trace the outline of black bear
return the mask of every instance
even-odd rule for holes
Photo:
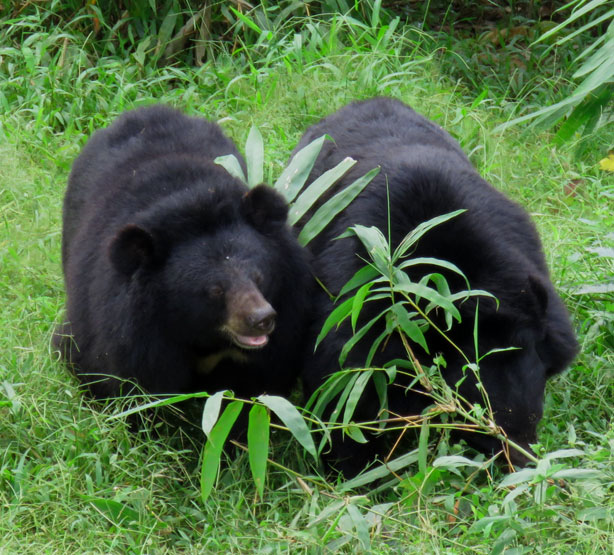
[[[65,360],[98,399],[130,392],[130,385],[121,386],[127,380],[154,394],[230,389],[242,397],[264,393],[287,394],[297,378],[309,271],[306,255],[287,225],[287,204],[277,192],[263,184],[250,189],[213,161],[217,156],[233,154],[246,166],[236,148],[217,125],[164,106],[150,106],[125,113],[107,128],[94,133],[73,165],[64,202],[62,252],[67,297],[66,322],[55,331],[55,342]]]
[[[355,224],[378,227],[395,247],[418,223],[461,208],[467,211],[433,229],[421,238],[412,257],[431,257],[451,262],[464,272],[472,289],[486,290],[498,298],[499,306],[489,298],[471,299],[458,305],[463,321],[453,326],[447,336],[475,362],[474,331],[475,312],[478,305],[479,355],[500,348],[519,348],[489,355],[480,362],[481,379],[487,391],[497,422],[510,437],[524,447],[536,440],[536,427],[541,417],[546,379],[563,370],[577,353],[577,343],[565,307],[552,286],[538,235],[526,212],[480,177],[456,141],[445,131],[398,100],[377,98],[346,106],[308,129],[296,150],[325,134],[329,135],[311,173],[309,183],[349,155],[358,162],[333,188],[339,190],[378,165],[382,170],[363,192],[311,242],[313,272],[330,293],[337,294],[348,280],[364,265],[367,255],[356,236],[333,240]],[[348,323],[330,332],[314,353],[309,353],[303,374],[306,395],[313,393],[329,374],[339,369],[338,355],[352,333]],[[466,362],[448,341],[430,327],[425,334],[431,355],[415,344],[413,350],[425,369],[432,365],[434,354],[442,353],[445,361],[444,378],[453,387],[461,380]],[[428,397],[400,386],[409,385],[399,376],[394,387],[389,387],[389,408],[398,415],[417,415],[430,404]],[[315,316],[308,335],[312,346],[334,304],[322,288],[315,303]],[[362,367],[369,348],[384,327],[383,320],[350,353],[344,367]],[[389,338],[374,359],[374,367],[408,355],[397,334]],[[358,455],[362,447],[346,442],[335,447],[337,458],[348,458],[340,467],[354,474],[365,461]],[[459,392],[469,401],[484,404],[473,374],[468,371]],[[390,304],[388,299],[366,303],[360,316],[362,323],[368,322]],[[490,436],[472,434],[466,439],[484,451],[500,450],[501,444]],[[361,400],[360,415],[366,419],[373,419],[377,398],[373,391]],[[442,270],[433,266],[413,266],[406,271],[412,281],[419,281],[423,274]],[[452,290],[463,288],[465,281],[449,271],[446,275]],[[512,459],[520,464],[526,460],[519,454]],[[379,448],[367,447],[367,453]]]

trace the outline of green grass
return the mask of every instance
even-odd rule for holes
[[[15,28],[2,31],[0,98],[0,302],[2,306],[0,352],[0,552],[190,553],[311,552],[372,550],[379,553],[523,553],[610,552],[614,541],[614,430],[611,419],[614,390],[614,301],[612,293],[577,293],[582,286],[612,282],[614,258],[594,248],[614,247],[614,178],[595,166],[609,140],[605,129],[593,138],[594,156],[575,161],[570,151],[553,149],[546,134],[529,134],[516,127],[497,134],[493,129],[521,109],[497,83],[506,81],[504,71],[488,82],[489,69],[462,82],[434,52],[432,42],[416,43],[416,34],[392,35],[339,23],[339,31],[314,20],[299,49],[291,33],[280,32],[271,42],[232,54],[221,49],[217,60],[197,69],[183,66],[160,68],[121,54],[98,58],[82,45],[85,39],[69,26],[43,30],[28,42],[14,42]],[[109,418],[120,406],[101,408],[88,404],[49,347],[52,327],[61,317],[64,298],[60,256],[61,202],[70,165],[88,135],[127,108],[160,100],[218,121],[241,146],[252,123],[260,126],[268,158],[264,175],[278,176],[305,127],[350,101],[379,94],[396,96],[451,131],[487,179],[530,210],[540,230],[555,283],[571,309],[583,349],[570,371],[549,383],[540,437],[542,454],[571,447],[584,454],[558,461],[567,468],[597,471],[581,480],[549,478],[557,469],[540,467],[541,475],[512,489],[501,485],[504,476],[497,467],[433,467],[433,460],[442,455],[462,455],[480,461],[484,458],[461,446],[449,446],[432,431],[426,471],[414,464],[392,485],[375,492],[376,483],[347,492],[341,483],[307,479],[314,474],[308,459],[285,433],[274,433],[271,459],[307,477],[302,481],[280,468],[270,467],[264,498],[258,499],[244,451],[230,448],[213,495],[203,505],[199,490],[199,451],[204,439],[197,431],[130,434],[123,421]],[[556,87],[530,66],[526,78],[540,90],[530,98],[551,102]],[[565,191],[571,180],[579,180],[572,196]]]

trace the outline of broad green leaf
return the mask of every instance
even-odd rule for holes
[[[208,440],[204,447],[202,464],[201,469],[201,498],[204,504],[210,494],[217,477],[222,449],[230,431],[241,411],[243,404],[238,401],[232,401],[226,408],[210,432]]]
[[[386,239],[382,232],[376,226],[368,227],[360,225],[355,225],[349,229],[355,234],[364,246],[378,271],[383,275],[387,275],[390,262],[390,248]]]
[[[160,26],[158,34],[158,43],[163,48],[167,45],[171,38],[176,25],[178,13],[173,10],[170,10],[163,20]]]
[[[435,284],[438,292],[445,297],[449,299],[451,295],[450,289],[446,279],[442,274],[434,273],[423,277],[420,281],[420,284],[427,285],[430,280]],[[453,323],[452,314],[446,310],[444,316],[446,322],[447,330],[451,329]],[[424,310],[425,314],[428,314],[438,306],[433,303],[429,303]]]
[[[349,376],[349,379],[346,385],[338,399],[335,407],[330,416],[330,421],[334,423],[338,422],[338,418],[346,403],[350,393],[354,386],[360,374],[360,373],[356,371],[352,371]]]
[[[306,526],[307,529],[316,526],[320,524],[326,520],[330,517],[339,513],[343,511],[347,503],[345,499],[340,501],[334,501],[320,512],[315,519],[309,522]]]
[[[210,397],[209,393],[205,392],[199,392],[195,393],[173,395],[166,398],[158,399],[146,403],[109,416],[110,420],[120,419],[151,408],[166,406],[183,402],[187,400],[206,397]]]
[[[537,475],[536,469],[528,468],[507,475],[498,485],[499,488],[503,488],[511,486],[515,486],[519,484],[525,483],[532,482]]]
[[[563,449],[552,452],[545,455],[544,458],[548,460],[573,457],[585,456],[586,454],[585,452],[579,449],[571,448],[573,449]]]
[[[366,265],[355,273],[353,277],[345,284],[339,293],[337,298],[341,297],[346,293],[354,289],[375,278],[379,273],[374,267],[370,265]]]
[[[393,288],[394,292],[409,294],[413,296],[418,300],[423,298],[439,307],[451,313],[454,318],[460,322],[461,318],[460,314],[450,297],[445,297],[433,289],[417,283],[412,283],[408,278],[394,284]]]
[[[559,24],[542,35],[536,40],[534,44],[543,41],[547,39],[569,25],[582,16],[610,0],[593,0],[578,9],[573,11],[572,15]],[[578,32],[582,32],[587,28],[591,27],[598,22],[591,22],[579,29],[570,36],[568,35],[558,41],[557,44],[562,44],[575,36]],[[612,14],[610,11],[610,17]]]
[[[310,398],[305,407],[308,411],[311,404],[315,403],[312,413],[318,417],[322,417],[324,410],[328,405],[346,386],[351,377],[350,372],[344,370],[336,372],[329,377],[324,384],[322,384]]]
[[[435,467],[456,468],[461,467],[466,467],[466,466],[478,468],[483,467],[485,463],[483,462],[477,462],[462,456],[456,455],[451,455],[449,456],[443,456],[439,457],[433,461],[432,466]]]
[[[372,282],[363,285],[356,293],[353,297],[352,309],[351,316],[351,324],[353,332],[355,331],[356,324],[364,303],[364,301],[369,292],[370,288],[374,285]]]
[[[350,392],[345,408],[342,423],[346,426],[349,424],[353,416],[357,405],[361,398],[365,388],[373,374],[373,370],[364,370],[359,372],[359,375]]]
[[[295,201],[290,209],[288,219],[290,225],[294,225],[313,205],[321,196],[345,174],[352,166],[356,164],[356,161],[348,157],[333,168],[324,173],[310,184],[300,195]]]
[[[259,130],[256,126],[252,126],[248,135],[245,148],[247,171],[247,183],[250,188],[255,186],[263,182],[264,147],[262,136]]]
[[[317,459],[317,455],[315,445],[312,437],[303,417],[292,403],[283,397],[266,395],[261,395],[256,399],[271,410],[284,424],[301,445],[304,447],[307,452]]]
[[[339,364],[343,367],[349,353],[352,349],[366,334],[371,328],[389,309],[387,308],[376,316],[359,329],[344,345],[339,356]]]
[[[461,300],[465,300],[471,297],[482,297],[491,298],[495,300],[498,308],[499,304],[498,299],[492,294],[488,291],[476,289],[462,291],[455,293],[451,294],[448,298],[451,302],[455,302]]]
[[[223,167],[232,176],[238,179],[243,183],[247,184],[246,178],[240,163],[236,156],[229,154],[230,155],[219,156],[214,159],[215,163]]]
[[[96,497],[87,497],[86,499],[113,522],[115,524],[119,526],[124,526],[131,523],[138,524],[141,519],[139,513],[126,505],[115,500]]]
[[[289,204],[294,200],[306,182],[325,141],[329,136],[323,135],[298,151],[273,186],[283,196]]]
[[[264,493],[264,485],[266,474],[266,470],[269,447],[270,418],[268,410],[263,405],[255,404],[251,409],[249,415],[248,431],[247,432],[249,461],[252,474],[258,493],[262,500]]]
[[[574,479],[581,480],[603,478],[605,473],[595,469],[591,469],[571,468],[567,469],[560,470],[552,474],[551,478],[555,479],[568,480],[572,480]]]
[[[213,426],[217,423],[223,397],[227,391],[219,391],[207,399],[203,407],[202,422],[202,428],[204,433],[208,438]]]
[[[385,329],[372,343],[364,363],[366,368],[370,368],[372,365],[373,359],[378,349],[381,344],[390,334],[389,330]]]
[[[305,246],[316,236],[343,210],[354,200],[379,172],[381,168],[377,167],[370,171],[336,194],[320,207],[313,215],[305,225],[301,231],[298,238],[300,244]]]
[[[427,469],[428,443],[430,427],[428,419],[426,417],[422,422],[420,430],[418,446],[418,464],[419,472],[426,477]]]
[[[554,144],[561,145],[570,140],[579,129],[580,127],[589,125],[592,120],[596,120],[601,116],[603,108],[607,106],[614,93],[611,84],[606,84],[598,94],[592,95],[586,100],[577,106],[562,124],[554,137]],[[585,132],[590,132],[587,128]]]
[[[402,303],[395,303],[390,309],[395,318],[395,320],[402,332],[406,335],[414,342],[420,345],[424,349],[426,353],[429,353],[428,345],[421,329],[417,322],[410,319],[407,311]]]
[[[462,270],[452,263],[439,259],[427,257],[415,257],[407,260],[397,266],[398,269],[404,270],[407,268],[419,265],[426,265],[442,267],[461,276],[465,281],[469,288],[469,282]]]
[[[347,318],[351,312],[353,304],[353,298],[349,298],[334,309],[325,321],[315,343],[314,351],[320,343],[334,326],[337,326]]]
[[[387,418],[388,400],[388,392],[387,373],[380,370],[376,370],[373,375],[373,382],[379,401],[379,408],[378,412],[381,416],[381,420],[378,426],[381,430],[385,429],[386,424],[383,419]]]
[[[371,548],[369,529],[367,521],[358,508],[353,504],[351,503],[347,505],[347,512],[353,524],[357,536],[365,552],[370,552]]]
[[[573,79],[577,79],[591,73],[603,64],[606,64],[611,61],[612,48],[614,47],[614,39],[609,39],[604,45],[593,53],[572,76]],[[614,30],[614,20],[610,27]],[[614,16],[614,10],[611,15]]]
[[[398,472],[404,468],[416,462],[418,458],[418,449],[414,450],[366,472],[338,486],[337,489],[341,494],[364,486],[370,484],[394,473]]]
[[[394,263],[405,255],[410,248],[416,244],[421,237],[433,228],[461,214],[467,210],[461,209],[435,217],[425,222],[420,223],[416,228],[408,233],[395,250],[392,256],[392,259]]]
[[[368,443],[368,439],[364,435],[360,427],[355,424],[350,423],[343,428],[343,432],[354,441],[358,443],[363,444]]]

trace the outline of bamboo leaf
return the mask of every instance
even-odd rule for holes
[[[306,146],[296,153],[273,186],[279,193],[283,195],[287,202],[291,203],[295,198],[306,182],[325,141],[329,136],[323,135]]]
[[[202,428],[204,433],[208,438],[212,429],[218,420],[220,410],[223,397],[227,391],[219,391],[207,399],[203,407],[202,422]]]
[[[430,230],[459,215],[466,211],[465,209],[461,209],[438,216],[420,224],[406,235],[394,252],[392,257],[393,263],[404,256],[410,248],[416,244],[420,238]]]
[[[381,168],[377,167],[370,171],[336,194],[320,207],[313,215],[300,232],[298,239],[300,244],[305,246],[327,226],[333,218],[348,206],[372,180],[379,172]]]
[[[333,168],[324,173],[310,184],[300,195],[295,201],[289,212],[289,224],[293,225],[301,219],[304,215],[322,195],[344,175],[350,168],[356,164],[356,161],[348,157]]]
[[[289,430],[298,442],[304,447],[307,452],[317,459],[317,455],[315,445],[312,437],[303,417],[292,403],[283,397],[266,395],[261,395],[256,399],[271,410],[284,424]]]
[[[342,368],[349,353],[352,349],[366,334],[371,328],[371,327],[390,309],[386,308],[371,320],[359,329],[344,345],[339,356],[339,363]]]
[[[428,441],[430,428],[428,419],[426,417],[422,422],[419,436],[418,449],[418,464],[419,472],[424,476],[426,476],[427,470]]]
[[[325,321],[319,334],[316,340],[314,351],[320,343],[334,326],[338,325],[350,315],[353,305],[353,298],[349,298],[334,309]]]
[[[264,147],[262,136],[259,130],[256,126],[252,126],[248,135],[245,148],[247,171],[247,183],[250,188],[255,186],[263,182]]]
[[[351,324],[353,332],[355,332],[356,323],[362,309],[363,304],[365,299],[368,294],[370,289],[373,285],[373,282],[371,282],[363,285],[356,293],[353,297],[352,309],[351,316]]]
[[[371,548],[369,529],[368,523],[360,511],[355,505],[351,503],[347,505],[347,512],[351,520],[357,536],[365,552],[370,552]]]
[[[365,388],[373,374],[373,370],[370,370],[359,371],[359,375],[350,392],[345,408],[342,423],[346,426],[349,424],[353,416],[357,405],[361,398]]]
[[[396,303],[391,308],[391,313],[394,314],[396,324],[411,340],[418,344],[424,349],[426,353],[429,353],[428,345],[420,327],[416,322],[409,318],[407,311],[402,303]]]
[[[312,395],[305,407],[307,411],[311,405],[315,403],[312,413],[317,417],[322,417],[324,410],[328,405],[346,386],[351,377],[351,372],[345,370],[338,371],[329,376],[325,383],[320,386]]]
[[[264,494],[264,487],[269,446],[270,418],[269,411],[262,405],[256,404],[250,409],[247,435],[248,443],[248,451],[250,467],[255,484],[261,500]]]
[[[376,268],[370,265],[366,265],[355,273],[353,277],[345,284],[339,293],[337,298],[341,297],[345,294],[354,289],[375,278],[379,273]]]
[[[223,167],[232,176],[247,184],[246,178],[240,163],[236,156],[229,154],[230,155],[219,156],[214,159],[215,163]]]
[[[243,404],[238,401],[233,401],[228,405],[211,431],[208,440],[203,449],[203,456],[201,468],[201,498],[204,504],[210,494],[217,477],[222,450],[230,431],[241,411]]]

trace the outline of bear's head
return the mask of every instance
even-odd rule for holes
[[[165,326],[164,333],[200,356],[235,347],[243,351],[255,350],[266,346],[275,328],[279,293],[284,277],[281,272],[288,243],[298,248],[286,224],[288,208],[283,198],[268,186],[260,185],[248,191],[242,190],[219,192],[212,188],[194,198],[174,202],[167,217],[161,218],[159,213],[143,216],[139,222],[124,225],[111,240],[108,253],[111,264],[128,288],[134,288],[144,295],[154,296]]]
[[[547,281],[536,275],[529,275],[524,277],[518,287],[509,287],[516,292],[516,298],[503,300],[498,308],[489,307],[478,312],[479,362],[479,379],[488,394],[488,402],[493,410],[496,424],[502,428],[510,439],[530,452],[530,444],[537,442],[537,426],[543,414],[543,403],[546,380],[565,369],[577,353],[577,342],[569,323],[569,318],[561,300]],[[460,364],[457,360],[456,368],[450,370],[447,380],[450,384],[462,382],[459,389],[462,395],[471,402],[485,406],[486,401],[477,385],[478,380],[469,366],[459,371]],[[499,451],[502,444],[493,437],[479,434],[467,434],[465,439],[483,451]],[[513,449],[509,454],[513,463],[522,465],[529,461]],[[466,337],[465,348],[466,355],[471,352],[470,339]]]

